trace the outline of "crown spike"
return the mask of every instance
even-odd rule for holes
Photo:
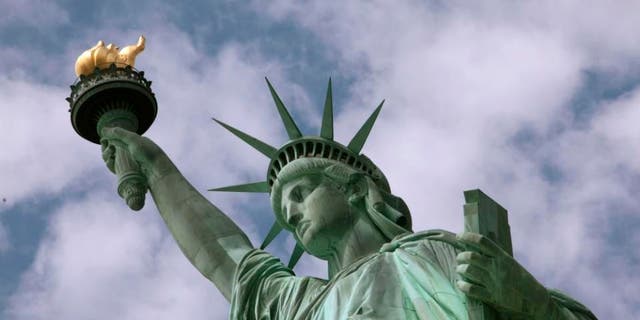
[[[270,187],[267,181],[262,181],[260,182],[250,183],[230,186],[222,187],[218,188],[208,189],[208,191],[216,191],[237,192],[241,192],[264,193],[270,193]]]
[[[385,100],[382,101],[367,120],[365,122],[350,142],[349,143],[347,148],[357,154],[359,154],[363,147],[374,124],[383,104],[384,104]]]
[[[305,251],[303,247],[298,243],[296,241],[296,244],[293,251],[289,261],[288,266],[289,269],[293,269]]]
[[[277,149],[255,138],[216,119],[211,118],[216,122],[244,141],[263,154],[272,159],[277,153]]]
[[[283,229],[281,225],[276,221],[272,226],[260,247],[260,249],[264,249],[274,240],[276,236],[280,234],[280,233]]]
[[[324,107],[322,122],[321,131],[320,135],[324,138],[331,140],[333,140],[333,111],[332,92],[332,88],[331,77],[329,80],[327,90]]]
[[[265,77],[267,83],[272,96],[283,122],[286,130],[290,139],[294,139],[303,137],[300,131],[291,116],[273,87],[267,78]]]

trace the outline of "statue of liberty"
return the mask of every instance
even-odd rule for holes
[[[234,222],[204,197],[189,183],[159,146],[149,139],[121,128],[107,127],[102,130],[103,159],[113,172],[117,149],[127,150],[139,166],[160,214],[186,257],[203,275],[213,283],[231,304],[230,318],[238,319],[487,319],[472,312],[469,301],[480,301],[496,310],[499,319],[596,319],[588,309],[568,296],[546,288],[497,244],[481,234],[470,232],[455,234],[440,230],[413,232],[410,212],[402,199],[392,194],[389,184],[382,171],[361,152],[381,108],[382,102],[346,146],[333,140],[333,108],[330,81],[325,102],[320,136],[308,136],[302,134],[270,83],[268,85],[290,140],[280,148],[276,148],[222,122],[214,120],[270,159],[265,181],[215,189],[219,191],[263,192],[269,194],[276,221],[260,248],[254,247],[245,234]],[[328,279],[296,276],[291,269],[304,251],[328,262]],[[262,249],[282,230],[291,231],[297,243],[288,266]]]

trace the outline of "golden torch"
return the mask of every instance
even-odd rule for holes
[[[112,44],[105,46],[101,40],[93,47],[82,53],[78,58],[75,65],[75,71],[78,78],[71,88],[71,95],[66,99],[70,104],[71,122],[76,132],[82,137],[92,142],[100,144],[102,129],[108,127],[119,127],[142,135],[151,125],[157,115],[157,103],[151,88],[151,82],[144,78],[144,71],[138,71],[133,68],[136,56],[145,49],[145,38],[141,35],[137,43],[120,49]],[[132,210],[140,210],[144,205],[147,183],[138,165],[131,157],[127,150],[117,147],[114,167],[118,180],[118,193]]]

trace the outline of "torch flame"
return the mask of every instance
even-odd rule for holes
[[[104,69],[115,63],[117,67],[134,66],[135,62],[136,56],[145,49],[145,43],[146,39],[141,35],[138,40],[137,44],[127,46],[119,50],[119,48],[112,44],[105,46],[103,41],[99,41],[95,46],[85,51],[76,59],[75,70],[77,76],[90,74],[95,68]]]

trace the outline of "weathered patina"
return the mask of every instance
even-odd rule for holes
[[[331,86],[329,81],[320,136],[306,136],[302,134],[270,83],[269,88],[290,140],[280,148],[273,147],[243,132],[217,120],[221,125],[268,157],[270,161],[264,181],[214,189],[220,191],[264,192],[269,194],[276,220],[261,247],[255,248],[241,229],[191,185],[157,144],[132,130],[107,124],[100,132],[104,159],[111,170],[122,154],[130,156],[140,170],[161,216],[186,257],[231,302],[231,319],[595,319],[594,315],[584,306],[563,294],[546,288],[512,257],[506,211],[478,190],[466,192],[465,231],[457,235],[441,230],[413,232],[410,212],[402,199],[392,194],[388,181],[380,169],[360,152],[381,108],[382,102],[350,142],[346,146],[333,140],[333,110]],[[304,251],[328,262],[328,279],[296,276],[291,269]],[[291,232],[298,243],[287,266],[263,249],[283,230]]]

